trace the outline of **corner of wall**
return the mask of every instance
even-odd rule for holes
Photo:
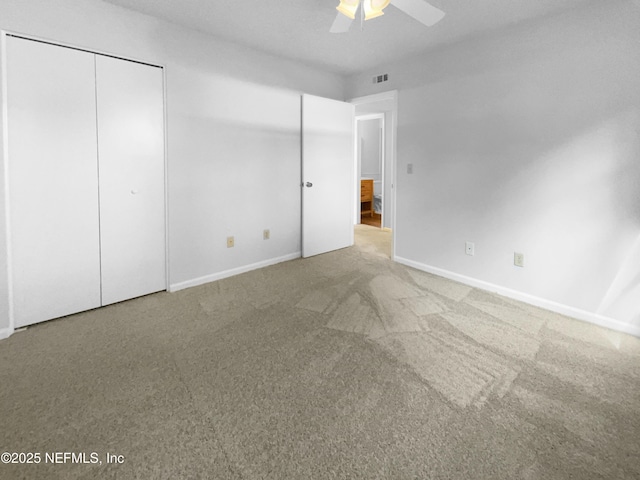
[[[0,149],[0,272],[5,272],[0,278],[0,339],[6,338],[12,334],[13,330],[10,318],[10,282],[8,240],[8,186],[7,175],[8,167],[7,163],[8,147],[5,139],[7,135],[7,116],[6,93],[7,86],[6,77],[6,34],[5,30],[0,30]]]
[[[5,329],[0,329],[0,340],[6,339],[14,333],[14,330],[9,328],[3,328]]]

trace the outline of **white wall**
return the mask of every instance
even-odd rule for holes
[[[170,257],[170,283],[179,287],[219,277],[257,263],[266,263],[297,254],[300,250],[300,96],[302,92],[343,100],[343,78],[288,61],[220,41],[208,36],[95,0],[3,0],[0,4],[0,29],[39,37],[76,46],[165,65],[166,75],[167,107]],[[0,209],[0,305],[0,336],[8,332],[8,297],[4,192],[3,186]],[[235,249],[225,248],[228,234],[236,237]],[[261,231],[271,229],[271,240],[263,241]]]
[[[374,94],[381,89],[399,89],[396,254],[407,263],[581,317],[640,335],[640,27],[640,7],[633,1],[595,2],[588,8],[513,26],[430,52],[409,62],[379,67],[374,70],[388,72],[391,80],[383,87],[370,84],[372,70],[348,79],[347,96]],[[525,268],[513,266],[514,250],[525,254]],[[465,256],[465,241],[475,242],[476,256]],[[414,174],[407,174],[407,164],[413,164]]]

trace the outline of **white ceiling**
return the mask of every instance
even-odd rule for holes
[[[575,8],[579,8],[598,0],[430,0],[431,4],[446,12],[444,19],[432,28],[424,26],[391,5],[385,9],[384,16],[365,22],[362,31],[359,22],[354,22],[348,34],[330,34],[329,30],[337,13],[339,0],[105,0],[109,3],[121,6],[170,21],[239,44],[342,74],[356,73],[400,58],[411,57],[431,48],[490,30]]]

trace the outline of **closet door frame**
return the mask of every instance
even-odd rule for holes
[[[13,284],[13,269],[11,237],[10,186],[9,169],[8,128],[8,109],[7,86],[8,82],[7,71],[7,37],[9,36],[43,43],[59,47],[77,50],[97,55],[105,56],[159,68],[162,72],[163,121],[164,171],[164,212],[165,226],[164,230],[165,240],[165,290],[169,292],[170,286],[169,257],[169,241],[168,170],[167,111],[166,70],[164,65],[125,55],[117,54],[89,48],[9,30],[0,30],[0,53],[1,61],[0,68],[2,129],[2,149],[3,189],[2,194],[4,203],[7,274],[7,300],[9,319],[9,326],[6,331],[0,330],[0,339],[5,338],[14,333],[15,327]]]

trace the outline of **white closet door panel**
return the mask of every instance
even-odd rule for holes
[[[100,306],[100,294],[97,155],[95,98],[95,67],[93,54],[9,36],[7,40],[7,76],[9,191],[11,250],[11,261],[13,277],[13,299],[15,326],[19,327]]]
[[[166,289],[165,270],[165,226],[163,76],[160,68],[98,55],[96,59],[100,201],[101,268],[102,274],[102,301],[104,305]]]

